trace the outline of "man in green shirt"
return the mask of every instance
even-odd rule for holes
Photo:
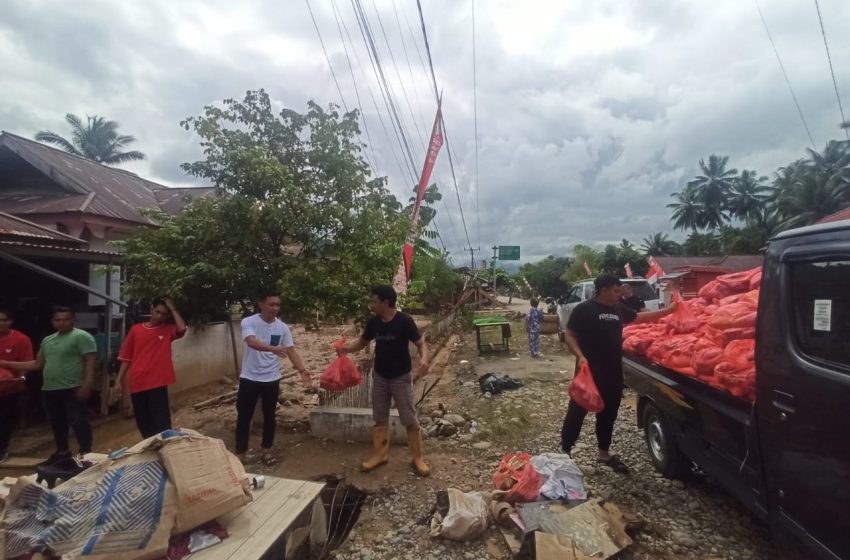
[[[72,309],[65,307],[54,307],[52,323],[57,332],[46,337],[42,342],[35,360],[28,362],[0,362],[0,366],[25,371],[43,371],[42,397],[45,413],[54,433],[56,451],[45,463],[52,463],[71,456],[69,448],[69,427],[73,428],[79,447],[80,456],[92,451],[92,432],[84,405],[91,393],[94,378],[96,358],[96,343],[92,335],[75,327],[75,315]]]

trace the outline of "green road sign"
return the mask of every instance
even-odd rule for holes
[[[498,257],[499,260],[520,260],[520,246],[499,246]]]

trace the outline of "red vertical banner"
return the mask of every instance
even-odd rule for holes
[[[441,107],[438,105],[426,156],[418,185],[416,201],[414,205],[410,229],[403,245],[401,263],[394,279],[394,287],[397,293],[405,293],[409,282],[412,265],[417,226],[420,208],[438,155],[444,141],[442,126]]]
[[[651,256],[647,259],[650,265],[650,268],[646,276],[648,280],[652,283],[657,282],[660,277],[664,276],[664,271],[654,258],[655,257]]]
[[[584,263],[584,268],[588,276],[593,276],[592,270],[586,260]]]
[[[632,269],[630,263],[626,263],[624,267],[626,274],[627,278],[632,278],[634,277]]]

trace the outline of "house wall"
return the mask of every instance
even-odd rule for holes
[[[169,388],[172,394],[182,392],[202,385],[220,381],[224,377],[228,377],[235,381],[239,374],[234,364],[241,364],[241,332],[240,319],[231,322],[233,335],[227,322],[207,324],[200,328],[191,327],[184,338],[173,343],[173,356],[177,382]],[[234,362],[234,339],[236,346],[236,362]]]

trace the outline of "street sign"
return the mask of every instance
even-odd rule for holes
[[[499,246],[498,251],[498,260],[520,260],[520,246]]]

